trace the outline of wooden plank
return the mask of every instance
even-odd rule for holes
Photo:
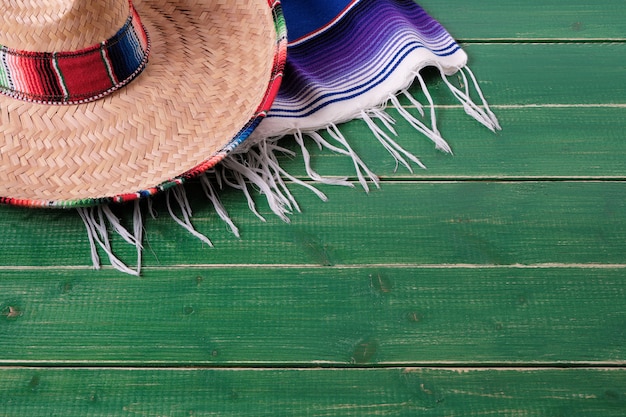
[[[441,133],[453,148],[454,156],[437,151],[431,141],[415,131],[394,109],[388,111],[396,120],[397,142],[418,157],[429,168],[425,170],[413,165],[413,173],[402,166],[397,169],[394,160],[374,137],[364,122],[356,121],[342,125],[341,131],[351,140],[354,149],[373,172],[377,173],[383,180],[432,179],[500,180],[533,179],[626,179],[622,155],[626,154],[626,107],[603,108],[599,107],[565,107],[558,108],[540,107],[495,108],[504,129],[496,135],[492,134],[457,108],[437,108]],[[308,146],[314,169],[323,176],[354,176],[354,167],[350,158],[324,150],[320,150],[310,141]],[[292,174],[305,179],[306,174],[301,157],[281,157],[281,164]],[[281,142],[287,148],[299,153],[300,149],[290,137]]]
[[[626,19],[626,10],[622,0],[608,0],[592,3],[580,0],[564,2],[557,0],[534,0],[523,2],[488,0],[477,2],[467,2],[456,0],[422,0],[417,2],[443,24],[453,35],[463,39],[517,39],[522,40],[545,39],[626,39],[626,27],[623,23]]]
[[[626,45],[607,44],[493,45],[468,45],[484,91],[504,128],[495,136],[465,114],[438,76],[427,70],[429,85],[435,102],[441,105],[436,110],[442,135],[451,143],[456,156],[452,158],[435,150],[433,144],[418,133],[392,108],[389,112],[397,122],[397,141],[408,150],[419,156],[430,170],[424,171],[417,168],[415,177],[429,178],[486,177],[504,178],[617,176],[624,178],[620,149],[624,146],[626,83],[617,84],[613,81],[622,77],[622,69],[626,67]],[[355,121],[341,126],[342,131],[354,148],[377,174],[384,178],[413,177],[403,168],[395,172],[395,163],[377,142],[363,122]],[[325,175],[350,175],[353,171],[351,162],[345,158],[325,152],[321,153],[311,146],[315,168]],[[292,164],[285,158],[287,168],[296,174],[305,175],[298,158]],[[417,85],[410,91],[422,102],[427,103]],[[580,55],[593,55],[595,59],[581,62]],[[287,138],[284,142],[293,150],[298,151]]]
[[[469,65],[473,70],[481,84],[481,88],[492,105],[523,105],[566,104],[578,106],[593,104],[626,104],[626,84],[615,81],[623,79],[626,66],[626,43],[551,43],[543,44],[521,43],[477,43],[462,45],[469,56]],[[425,73],[435,104],[458,104],[440,80],[439,74],[431,70]],[[415,87],[416,95],[422,102],[427,103]]]
[[[531,268],[509,267],[496,268],[438,267],[283,268],[254,266],[247,268],[182,268],[147,271],[141,280],[110,271],[97,274],[68,270],[2,272],[0,283],[0,364],[9,365],[213,366],[290,365],[361,365],[470,364],[541,365],[568,364],[625,365],[626,361],[626,268]]]
[[[192,207],[196,207],[194,222],[198,230],[214,238],[215,248],[207,247],[170,219],[160,197],[155,206],[162,215],[157,220],[147,218],[144,266],[156,266],[207,264],[327,265],[458,264],[502,265],[555,263],[568,264],[623,264],[626,247],[626,187],[624,182],[489,182],[408,182],[385,183],[382,189],[367,193],[342,187],[321,187],[331,200],[325,204],[309,191],[299,187],[292,188],[306,213],[292,215],[292,224],[285,224],[261,207],[268,220],[265,224],[248,211],[246,202],[239,192],[224,193],[223,199],[234,220],[240,227],[243,239],[236,239],[201,195],[200,186],[189,188]],[[15,209],[10,207],[0,207],[0,227],[4,232],[0,265],[9,266],[65,265],[76,266],[90,264],[89,247],[82,223],[76,214]],[[122,258],[132,261],[135,255],[134,249],[117,239],[113,243]]]
[[[202,369],[171,370],[37,369],[12,369],[2,371],[0,382],[0,415],[39,417],[54,415],[103,417],[140,415],[145,416],[291,416],[296,415],[319,416],[351,415],[366,416],[449,416],[454,415],[549,416],[622,416],[626,405],[625,370],[595,370],[585,369],[563,370],[498,370],[392,369],[370,370],[242,370]]]

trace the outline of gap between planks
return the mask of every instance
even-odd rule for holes
[[[404,175],[379,177],[381,182],[390,183],[395,182],[428,184],[431,183],[446,183],[451,184],[458,183],[479,182],[502,183],[528,183],[532,182],[539,183],[553,182],[582,183],[588,183],[595,182],[599,183],[616,182],[626,182],[626,176],[526,176],[522,177],[518,176],[492,175],[479,176],[474,175],[470,176],[459,176],[444,174],[440,176],[417,176],[409,174]],[[356,183],[356,179],[349,177],[349,181]],[[312,182],[304,178],[303,181],[308,182]]]
[[[626,108],[626,103],[581,103],[579,104],[575,103],[571,104],[565,103],[551,103],[545,104],[498,104],[488,105],[492,109],[531,109],[554,108],[559,109],[582,108]],[[463,109],[463,105],[452,104],[448,105],[435,105],[434,108],[449,109]],[[407,105],[406,108],[415,108],[415,106]],[[431,106],[423,106],[427,108]],[[389,109],[393,109],[393,107],[389,107]]]
[[[525,362],[471,364],[455,362],[388,363],[384,364],[354,365],[331,362],[326,363],[317,361],[302,363],[230,363],[222,365],[209,364],[205,365],[195,364],[177,364],[147,361],[138,366],[138,362],[102,361],[93,362],[69,361],[2,361],[0,371],[20,369],[30,370],[43,369],[86,370],[151,371],[271,371],[279,370],[300,371],[360,371],[397,370],[407,372],[423,370],[437,370],[463,373],[467,372],[506,371],[524,372],[565,370],[626,371],[626,362],[587,362],[539,363]]]
[[[182,264],[163,266],[147,266],[141,269],[145,271],[165,271],[183,269],[230,269],[234,268],[247,269],[323,269],[327,270],[332,269],[338,270],[382,268],[397,269],[599,269],[603,270],[610,269],[626,269],[626,264],[601,264],[595,263],[583,264],[549,263],[527,264],[507,264],[503,265],[485,264],[467,264],[461,263],[459,264],[362,264],[356,265],[344,264],[337,264],[329,266],[316,264]],[[54,266],[21,266],[1,265],[0,271],[94,271],[91,266],[78,265]],[[101,269],[115,271],[112,267],[105,265]]]

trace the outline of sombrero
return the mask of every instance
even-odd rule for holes
[[[286,37],[279,2],[270,0],[98,0],[25,0],[4,4],[0,21],[0,196],[0,202],[15,205],[45,207],[80,207],[132,200],[151,195],[180,183],[211,168],[247,137],[265,115],[277,90],[285,57]]]

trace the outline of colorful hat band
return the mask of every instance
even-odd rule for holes
[[[150,45],[148,36],[130,0],[130,14],[124,26],[112,37],[98,44],[80,50],[67,52],[38,52],[22,51],[0,46],[0,93],[22,100],[45,104],[77,104],[96,100],[118,89],[128,83],[143,71],[147,63]]]

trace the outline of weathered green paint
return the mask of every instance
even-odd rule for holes
[[[622,417],[626,406],[626,375],[623,370],[563,369],[534,370],[530,369],[390,369],[348,370],[326,369],[243,370],[221,369],[173,369],[151,370],[129,369],[55,369],[42,368],[4,370],[0,379],[0,416],[46,417],[57,415],[66,417],[153,416],[187,417],[192,416],[366,416],[461,416],[490,415],[513,416],[589,416]]]
[[[626,27],[623,23],[626,19],[626,9],[622,0],[606,0],[593,4],[579,0],[564,2],[560,0],[534,0],[522,2],[487,0],[469,2],[456,0],[423,0],[418,3],[444,24],[453,35],[461,39],[479,39],[483,40],[514,39],[521,42],[539,39],[543,40],[558,39],[568,40],[573,39],[626,39]]]
[[[214,249],[204,245],[165,215],[156,220],[147,219],[144,266],[158,266],[203,264],[326,265],[463,264],[500,265],[554,263],[578,263],[623,264],[626,251],[626,185],[620,181],[535,181],[465,181],[406,181],[386,182],[381,189],[370,193],[339,187],[322,187],[331,201],[323,204],[311,191],[294,187],[295,194],[305,209],[304,214],[293,214],[291,224],[284,223],[267,212],[268,223],[260,222],[248,209],[244,198],[237,192],[225,193],[223,199],[241,230],[242,239],[236,239],[201,197],[191,199],[196,208],[194,223],[198,229],[214,239]],[[30,212],[1,207],[12,216],[0,217],[0,224],[13,223],[4,237],[7,241],[0,256],[0,264],[21,266],[44,265],[87,265],[90,260],[85,232],[78,216],[52,214],[67,221],[51,222],[47,212]],[[120,255],[129,261],[133,261],[134,249],[117,238],[114,243]],[[47,238],[41,241],[31,238],[47,227]],[[54,237],[61,238],[64,251],[55,250]],[[201,192],[199,187],[190,187],[190,191]],[[160,213],[167,213],[160,204]]]
[[[396,170],[394,161],[373,137],[363,122],[345,124],[342,129],[347,136],[358,138],[353,147],[372,170],[385,180],[436,179],[484,180],[573,179],[626,179],[623,156],[626,152],[626,106],[609,108],[564,106],[559,108],[532,107],[500,108],[496,109],[500,121],[505,129],[497,134],[485,133],[484,127],[471,119],[459,108],[437,108],[437,114],[440,119],[440,130],[452,147],[454,156],[437,151],[432,143],[417,133],[393,110],[388,111],[397,120],[396,127],[398,135],[397,142],[418,156],[426,166],[426,171],[414,165],[412,173],[402,166]],[[315,168],[321,175],[354,175],[354,168],[351,160],[343,156],[320,150],[310,141],[308,148],[312,156]],[[283,158],[285,167],[292,173],[304,176],[305,172],[301,158]],[[297,145],[287,138],[281,143],[297,152]],[[559,125],[559,131],[553,129],[555,125]]]
[[[204,247],[167,217],[162,200],[155,201],[162,218],[147,221],[144,277],[133,279],[110,270],[90,272],[87,236],[74,212],[26,210],[0,206],[0,405],[0,416],[37,416],[386,415],[623,416],[626,412],[626,176],[624,160],[626,153],[626,9],[622,0],[596,2],[537,0],[521,3],[491,0],[473,2],[424,0],[421,4],[462,41],[482,87],[505,129],[494,136],[464,114],[433,70],[426,73],[441,129],[455,150],[455,157],[442,154],[399,119],[398,142],[421,158],[429,170],[399,171],[360,121],[341,127],[363,158],[382,178],[382,188],[367,194],[357,190],[321,186],[331,199],[324,204],[302,188],[292,187],[304,210],[288,226],[271,216],[260,198],[259,205],[268,222],[259,223],[237,191],[221,195],[243,236],[236,240],[202,199],[198,185],[189,186],[198,229],[214,238],[215,249]],[[315,168],[322,174],[353,175],[350,161],[312,148]],[[304,177],[300,159],[281,159],[288,171]],[[115,240],[119,255],[132,263],[134,251]]]
[[[111,271],[27,271],[3,272],[0,282],[0,365],[46,362],[70,365],[82,364],[152,366],[205,365],[309,365],[418,364],[554,364],[599,362],[605,365],[626,364],[626,268],[488,267],[412,267],[306,268],[248,267],[146,270],[143,279],[130,278]]]

